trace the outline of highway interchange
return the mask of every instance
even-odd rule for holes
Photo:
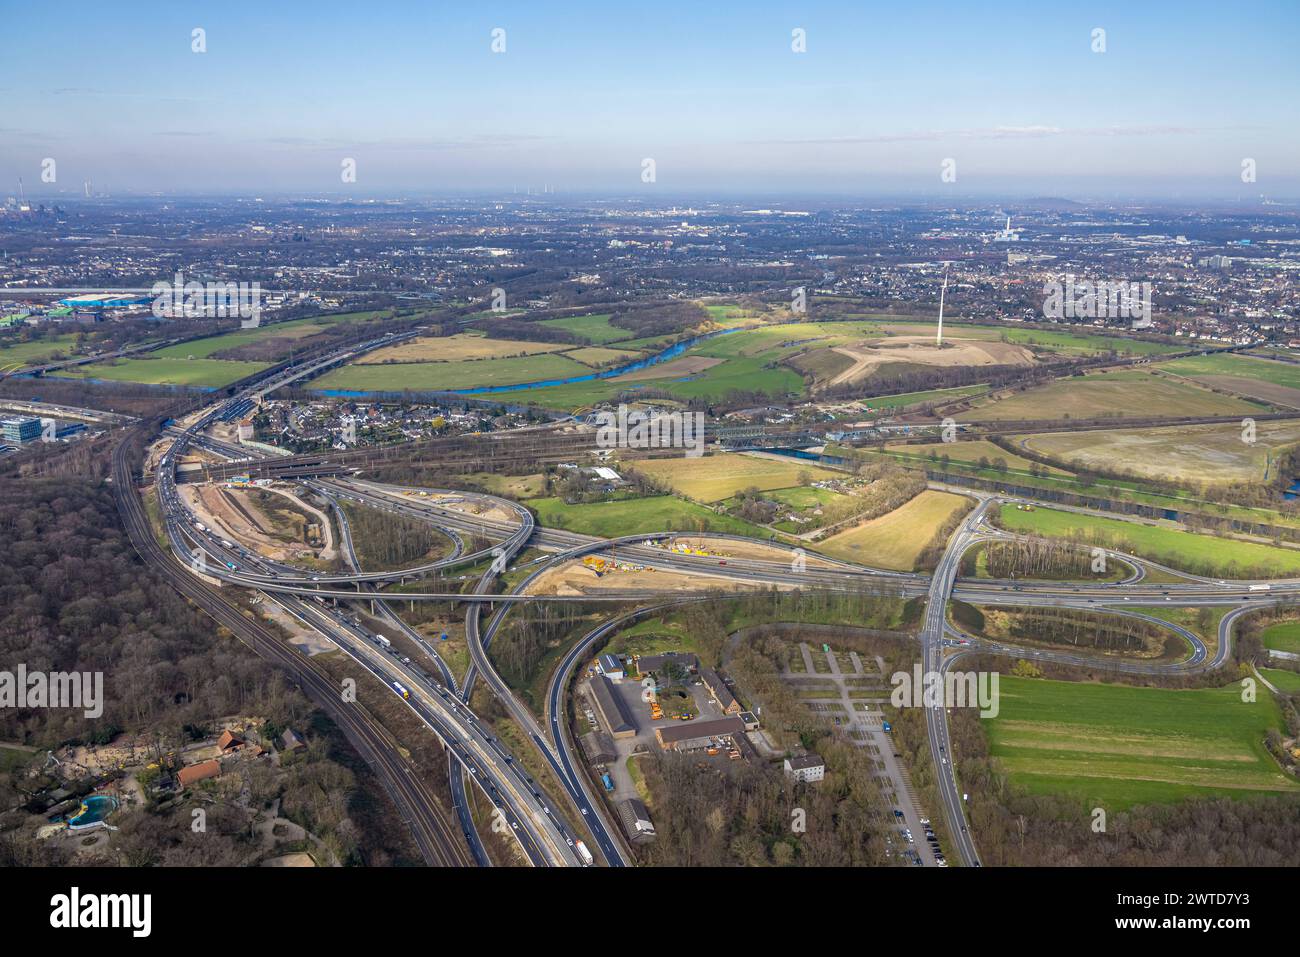
[[[412,490],[337,475],[337,469],[302,479],[333,504],[348,573],[314,574],[269,560],[205,528],[177,492],[177,463],[192,445],[232,462],[248,458],[248,448],[223,444],[205,432],[234,403],[273,391],[412,333],[338,347],[293,366],[274,366],[189,411],[188,425],[153,419],[127,427],[140,442],[171,437],[154,475],[170,555],[158,545],[135,490],[140,466],[132,442],[120,441],[113,460],[116,492],[132,538],[145,561],[163,568],[170,581],[265,656],[287,668],[315,701],[328,709],[383,780],[429,863],[464,865],[490,862],[471,815],[467,781],[493,805],[493,828],[512,834],[529,862],[540,867],[590,864],[582,835],[568,821],[582,822],[603,862],[616,867],[631,863],[631,854],[592,790],[565,724],[567,676],[617,629],[637,618],[703,597],[709,579],[767,587],[794,587],[928,598],[920,634],[923,668],[940,674],[966,655],[981,652],[1144,673],[1210,670],[1224,664],[1230,652],[1233,625],[1241,615],[1300,593],[1300,581],[1229,582],[1176,573],[1183,583],[1155,584],[1144,581],[1149,562],[1115,554],[1135,571],[1122,582],[1043,582],[957,579],[962,556],[977,543],[1010,536],[984,522],[999,496],[963,491],[980,499],[950,539],[933,575],[889,572],[812,555],[804,562],[681,555],[661,547],[669,531],[609,540],[538,526],[527,508],[509,500],[477,493],[454,492],[511,517],[492,519],[431,501],[441,490]],[[221,594],[221,584],[255,590],[337,645],[391,694],[398,696],[447,748],[453,807],[463,842],[456,840],[438,801],[401,762],[390,736],[360,709],[348,706],[321,672]],[[1009,646],[964,635],[945,620],[950,596],[972,603],[1097,609],[1156,622],[1180,634],[1192,650],[1186,659],[1173,663],[1105,661],[1059,651]],[[568,650],[549,681],[542,723],[493,667],[487,650],[514,604],[539,601],[632,602],[640,607],[611,616]],[[366,572],[359,570],[342,500],[420,518],[449,536],[454,548],[440,560],[397,571]],[[589,595],[530,595],[527,588],[552,567],[614,547],[624,560],[699,578],[700,593],[605,592]],[[471,667],[460,685],[435,648],[388,607],[387,600],[463,602]],[[926,707],[926,724],[943,810],[959,861],[979,865],[953,763],[945,707]],[[479,678],[553,772],[572,813],[562,815],[545,792],[468,705]],[[1127,603],[1235,606],[1221,621],[1214,655],[1192,631],[1123,607]],[[362,624],[357,612],[366,607],[421,648],[433,671],[396,653]],[[544,551],[526,575],[504,594],[493,588],[527,546]],[[379,587],[432,577],[444,590],[381,593]],[[456,568],[476,577],[472,592],[460,591]],[[470,536],[493,542],[473,552],[465,544]],[[484,603],[495,607],[485,626],[480,620]]]

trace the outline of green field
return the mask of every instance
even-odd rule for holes
[[[709,339],[684,352],[679,360],[702,357],[723,360],[710,368],[678,374],[670,370],[658,379],[644,371],[624,377],[537,388],[522,388],[501,393],[503,400],[531,403],[558,409],[578,409],[615,398],[623,392],[655,391],[680,400],[724,398],[729,392],[762,393],[779,397],[804,394],[804,376],[780,362],[798,353],[895,334],[911,334],[929,327],[927,323],[852,321],[772,323]],[[562,355],[463,363],[444,364],[434,372],[419,363],[404,364],[400,371],[359,370],[353,365],[327,374],[313,387],[349,391],[381,391],[457,389],[520,384],[573,377],[590,371]],[[597,347],[616,342],[619,349],[651,351],[673,337],[665,335],[630,341],[628,333],[609,324],[609,313],[541,320],[541,325],[564,329],[586,338]],[[872,408],[883,409],[953,398],[982,391],[976,386],[882,397],[867,402]],[[762,317],[735,304],[706,306],[714,325],[735,326],[751,323]],[[1004,330],[992,327],[964,327],[953,335],[982,339],[1031,334],[1029,330]],[[1043,332],[1079,349],[1095,348],[1105,337]],[[578,361],[599,364],[620,359],[613,352],[575,351]],[[1188,392],[1200,392],[1190,386],[1176,386]]]
[[[48,361],[54,353],[60,352],[69,357],[75,356],[76,334],[64,334],[35,341],[25,342],[17,341],[15,336],[0,338],[0,370],[19,365],[38,365]]]
[[[642,656],[668,652],[699,653],[694,638],[680,620],[660,617],[653,617],[638,622],[630,627],[620,630],[611,640],[604,650],[615,654],[634,654]]]
[[[730,391],[750,392],[757,391],[774,396],[799,395],[803,393],[804,385],[802,377],[792,370],[782,367],[766,368],[769,360],[762,358],[738,358],[727,361],[685,381],[657,380],[649,384],[682,399],[700,398],[717,400],[725,397]],[[686,355],[699,354],[689,350]]]
[[[803,392],[803,380],[796,372],[783,367],[765,368],[770,360],[764,357],[735,357],[694,375],[674,378],[638,379],[629,380],[622,376],[614,378],[533,389],[513,390],[501,393],[503,401],[535,403],[549,408],[574,409],[613,399],[619,393],[651,390],[668,393],[676,398],[685,400],[695,398],[720,399],[733,389],[747,392],[756,390],[776,395],[799,394]],[[697,348],[683,353],[685,357],[709,354]],[[627,342],[618,345],[630,347],[635,343]],[[739,333],[725,338],[735,338],[746,333]]]
[[[569,358],[594,368],[601,368],[633,362],[641,358],[641,354],[633,351],[604,347],[592,346],[566,350],[563,354]]]
[[[386,314],[378,311],[368,311],[307,318],[263,325],[258,328],[225,333],[165,347],[130,358],[75,367],[59,372],[58,376],[151,384],[219,388],[267,367],[269,363],[226,360],[210,358],[216,353],[261,341],[278,340],[285,342],[283,352],[287,356],[292,342],[314,335],[332,325],[344,322],[357,322]],[[6,354],[0,350],[0,363]]]
[[[1003,333],[1008,341],[1027,346],[1041,346],[1055,352],[1066,353],[1101,353],[1113,350],[1120,354],[1155,355],[1183,351],[1187,346],[1144,341],[1127,337],[1025,329],[1007,329]]]
[[[600,402],[611,400],[622,391],[635,391],[649,387],[649,383],[629,383],[625,386],[611,386],[612,379],[587,381],[565,385],[505,391],[499,394],[503,402],[533,404],[550,409],[573,410],[592,406]]]
[[[1196,796],[1236,796],[1269,791],[1298,791],[1300,785],[1284,774],[1262,743],[1270,727],[1282,729],[1281,712],[1273,697],[1265,693],[1252,703],[1243,703],[1238,684],[1213,689],[1175,690],[1015,678],[1003,674],[1000,679],[1000,714],[986,722],[992,753],[1008,771],[1012,782],[1034,793],[1057,793],[1076,797],[1087,806],[1101,806],[1112,812],[1143,803],[1166,803]]]
[[[779,358],[810,348],[857,342],[865,338],[880,337],[884,332],[878,323],[867,321],[837,321],[833,322],[796,322],[775,324],[744,330],[707,340],[687,353],[729,358],[736,357],[756,357]]]
[[[1266,679],[1282,692],[1289,695],[1300,694],[1300,674],[1288,670],[1271,668],[1263,668],[1259,671]]]
[[[1104,353],[1114,351],[1120,354],[1157,355],[1186,350],[1185,345],[1150,342],[1123,336],[1031,329],[1000,325],[981,325],[958,322],[945,326],[945,338],[964,339],[1000,340],[1015,344],[1040,348],[1050,352],[1079,355]],[[876,318],[878,330],[898,335],[912,335],[934,333],[933,319],[910,319],[882,315]]]
[[[693,531],[714,531],[768,538],[770,533],[756,526],[673,496],[657,496],[646,498],[573,505],[568,505],[558,498],[531,499],[525,503],[536,511],[540,525],[601,537],[614,537],[668,530]]]
[[[215,353],[257,342],[273,339],[297,340],[317,334],[332,325],[344,322],[357,322],[386,315],[378,310],[299,319],[262,325],[255,329],[241,330],[169,346],[149,353],[150,357],[186,359],[190,357],[197,359],[209,358]]]
[[[312,382],[311,388],[321,390],[376,391],[433,391],[498,386],[591,374],[591,369],[560,354],[543,353],[521,357],[438,363],[411,363],[368,365],[351,365],[332,371]]]
[[[1229,577],[1249,577],[1242,573],[1248,569],[1268,577],[1283,577],[1300,573],[1300,551],[1191,533],[1171,528],[1042,508],[1029,512],[1019,510],[1013,505],[1003,504],[999,523],[1008,530],[1087,543],[1095,542],[1185,571]]]
[[[1300,620],[1288,620],[1276,622],[1264,628],[1261,634],[1265,647],[1277,651],[1300,654]]]
[[[660,391],[679,399],[721,399],[731,391],[758,392],[779,396],[804,393],[803,376],[776,362],[804,347],[797,343],[810,338],[831,342],[850,341],[881,332],[878,326],[868,322],[790,323],[751,329],[704,341],[683,353],[679,360],[701,357],[723,360],[710,368],[684,374],[667,373],[657,378],[643,370],[633,378],[621,377],[537,388],[522,388],[501,393],[503,400],[530,403],[558,409],[577,409],[613,399],[622,392]],[[381,391],[453,389],[519,384],[581,375],[591,370],[580,363],[603,365],[637,358],[630,350],[655,345],[669,337],[624,342],[613,337],[614,327],[603,326],[607,335],[601,336],[603,316],[583,316],[542,322],[567,328],[596,342],[618,342],[619,350],[593,348],[572,350],[573,362],[566,353],[551,355],[548,360],[528,365],[530,359],[546,360],[546,356],[438,364],[433,372],[427,367],[433,363],[402,363],[398,370],[387,364],[384,371],[358,370],[360,363],[327,374],[315,383],[314,388],[359,391]],[[968,387],[872,399],[868,404],[875,408],[895,408],[918,402],[959,397],[981,387]]]
[[[991,463],[1000,458],[1005,461],[1009,469],[1027,471],[1035,464],[1032,460],[1016,455],[985,439],[964,439],[956,442],[934,442],[907,444],[885,444],[884,451],[893,455],[928,461],[932,451],[940,460],[946,456],[950,461],[978,463],[980,459],[987,459]],[[1048,466],[1041,466],[1046,472],[1057,474],[1069,474]]]
[[[1258,421],[1254,426],[1254,442],[1243,442],[1243,423],[1231,420],[1223,423],[1142,428],[1066,431],[1010,437],[1010,441],[1024,449],[1052,459],[1073,470],[1124,471],[1139,478],[1208,485],[1259,482],[1270,478],[1280,453],[1300,442],[1300,419]]]
[[[191,360],[180,358],[131,358],[73,368],[58,372],[59,377],[83,378],[151,384],[219,388],[268,367],[266,363],[234,361],[198,358]]]
[[[808,487],[794,487],[768,491],[764,497],[798,509],[815,508],[845,497],[841,494],[828,489]]]
[[[927,489],[896,510],[826,538],[819,543],[818,549],[828,555],[874,567],[902,571],[912,571],[922,551],[950,517],[969,508],[972,502],[963,496]]]
[[[906,393],[887,396],[873,397],[863,401],[868,410],[893,409],[924,403],[951,402],[967,396],[979,394],[987,390],[987,386],[975,385],[971,386]]]
[[[542,320],[539,325],[562,329],[583,337],[598,345],[629,339],[633,333],[610,324],[610,314],[590,314],[577,316],[546,320]]]
[[[704,307],[709,316],[710,320],[719,325],[731,325],[756,321],[761,319],[762,315],[750,308],[734,304],[711,304]]]
[[[681,457],[639,460],[628,463],[634,469],[671,487],[674,491],[702,502],[716,502],[732,497],[738,491],[752,487],[762,490],[790,488],[799,485],[799,476],[805,472],[814,482],[836,477],[835,473],[811,463],[735,453],[722,453],[695,458]]]
[[[1115,417],[1249,415],[1268,411],[1265,406],[1145,372],[1128,370],[1065,378],[976,407],[965,415],[974,420],[1027,420],[1064,418],[1083,419]]]
[[[1286,361],[1276,361],[1239,354],[1216,354],[1190,357],[1166,363],[1160,367],[1168,372],[1189,377],[1206,385],[1292,408],[1300,408],[1300,365]]]
[[[1159,368],[1185,376],[1219,375],[1256,380],[1300,390],[1300,364],[1250,357],[1234,354],[1212,354],[1182,358],[1161,364]]]

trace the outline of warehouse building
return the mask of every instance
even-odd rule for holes
[[[636,735],[636,727],[623,700],[610,680],[601,674],[591,679],[590,684],[591,696],[599,716],[608,734],[615,739],[630,737]]]
[[[621,680],[626,676],[623,664],[618,658],[611,654],[602,654],[597,658],[596,666],[599,673],[613,680]]]

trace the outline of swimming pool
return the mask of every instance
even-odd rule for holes
[[[70,830],[84,829],[103,824],[105,818],[119,807],[117,798],[106,795],[96,795],[85,798],[77,814],[66,821]]]

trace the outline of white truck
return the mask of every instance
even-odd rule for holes
[[[1249,590],[1253,592],[1268,591],[1270,590],[1270,585],[1266,584],[1254,584],[1249,586]]]
[[[579,840],[575,842],[575,847],[581,860],[582,860],[585,866],[589,866],[594,863],[594,859],[583,841]]]
[[[376,642],[386,648],[391,648],[392,646],[391,641],[381,634],[377,634],[374,636]]]

